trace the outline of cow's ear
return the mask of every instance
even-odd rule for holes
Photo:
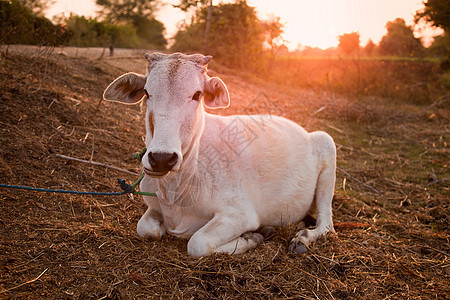
[[[126,73],[113,81],[106,89],[103,94],[103,98],[106,100],[119,102],[127,104],[135,104],[139,102],[146,94],[144,89],[146,81],[146,76],[134,73]]]
[[[216,108],[227,108],[230,104],[230,98],[228,90],[225,84],[219,77],[213,77],[208,79],[205,85],[204,92],[204,102],[206,107],[215,109]]]

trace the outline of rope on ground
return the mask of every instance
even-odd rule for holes
[[[45,192],[59,193],[81,195],[97,195],[110,196],[121,195],[129,193],[137,195],[156,196],[156,193],[136,191],[136,188],[143,178],[145,174],[142,172],[139,177],[137,181],[132,185],[128,184],[125,180],[121,179],[117,179],[119,185],[123,192],[92,192],[78,191],[55,189],[51,189],[39,188],[24,186],[14,185],[0,184],[0,187],[14,189],[18,189],[30,191]],[[56,155],[57,157],[76,161],[106,167],[134,175],[139,175],[133,172],[105,164],[96,162],[91,160],[89,161],[57,154]],[[141,152],[134,154],[134,157],[140,161],[145,153],[147,148],[143,148]]]
[[[46,192],[59,193],[81,195],[95,195],[110,196],[121,195],[129,193],[137,195],[156,196],[156,193],[153,193],[137,191],[135,189],[142,180],[144,176],[144,172],[142,172],[138,180],[132,185],[128,184],[124,179],[118,179],[118,183],[123,191],[119,192],[92,192],[78,191],[55,189],[50,189],[30,187],[26,186],[12,185],[0,184],[0,187],[25,190],[29,191]]]

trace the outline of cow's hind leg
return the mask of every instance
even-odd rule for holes
[[[323,168],[319,174],[316,189],[315,198],[317,217],[316,227],[312,229],[306,229],[299,231],[291,241],[289,249],[290,252],[299,254],[306,253],[310,244],[316,241],[321,236],[329,232],[334,232],[332,217],[332,198],[333,198],[336,173],[336,152],[334,143],[328,135],[322,133],[318,133],[314,138],[318,143],[318,147],[321,147],[321,158],[323,162]]]
[[[258,246],[264,239],[261,234],[252,232],[258,228],[259,226],[256,215],[253,217],[247,217],[237,219],[233,216],[223,216],[217,215],[212,219],[206,225],[197,231],[190,239],[188,243],[188,252],[191,256],[198,257],[209,255],[215,253],[241,254]]]
[[[215,251],[217,253],[227,253],[232,255],[235,254],[241,254],[246,252],[255,248],[260,244],[261,244],[264,238],[261,234],[253,232],[248,232],[235,239],[216,248]]]

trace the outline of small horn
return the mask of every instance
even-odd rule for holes
[[[153,52],[155,53],[147,53],[144,55],[147,60],[151,63],[155,62],[155,61],[159,60],[165,56],[166,56],[165,54],[157,52]]]
[[[203,62],[204,65],[208,64],[212,59],[214,57],[210,55],[208,55],[204,57]]]
[[[188,58],[190,60],[197,64],[204,66],[208,64],[213,57],[209,55],[207,56],[205,56],[201,54],[191,54],[193,55],[189,55]]]

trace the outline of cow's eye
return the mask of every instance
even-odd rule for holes
[[[202,94],[201,91],[198,91],[193,95],[192,100],[199,101],[201,97]]]
[[[144,89],[145,94],[148,99],[149,99],[149,95],[147,91]]]

